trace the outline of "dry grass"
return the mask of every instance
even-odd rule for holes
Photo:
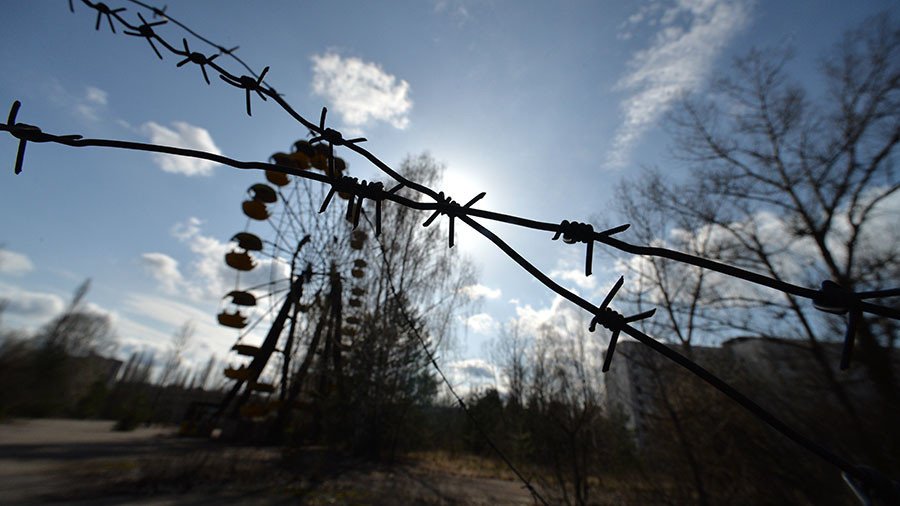
[[[96,500],[113,497],[134,500],[143,497],[175,496],[179,502],[191,503],[194,498],[217,498],[229,503],[261,501],[266,503],[339,504],[369,505],[410,504],[433,505],[456,504],[513,505],[530,503],[530,499],[509,472],[492,460],[438,453],[417,454],[394,466],[384,466],[348,458],[321,448],[293,449],[285,454],[278,448],[224,447],[206,448],[177,455],[163,454],[112,460],[96,460],[71,470],[71,487],[65,493],[65,499]]]
[[[414,465],[417,469],[438,474],[447,474],[470,478],[495,479],[511,481],[516,480],[515,476],[503,462],[496,459],[483,457],[467,454],[463,454],[440,451],[412,452],[407,457],[410,463]]]

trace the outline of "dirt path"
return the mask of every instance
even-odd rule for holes
[[[173,438],[171,429],[145,428],[130,432],[112,432],[112,422],[64,420],[24,420],[0,424],[0,504],[40,504],[50,502],[64,502],[70,504],[131,504],[154,505],[185,504],[355,504],[366,505],[411,504],[434,505],[454,504],[504,506],[532,503],[527,492],[516,482],[461,476],[413,465],[384,467],[332,458],[320,451],[302,450],[302,458],[285,460],[279,448],[232,447],[203,441]]]

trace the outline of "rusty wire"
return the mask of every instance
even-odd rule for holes
[[[264,100],[270,98],[314,136],[314,141],[327,143],[330,155],[327,175],[270,163],[236,160],[222,155],[175,147],[116,140],[83,138],[77,135],[55,135],[43,132],[38,126],[15,122],[20,103],[14,102],[7,123],[0,125],[0,131],[8,132],[20,141],[14,172],[21,173],[26,142],[47,142],[76,147],[105,147],[161,153],[205,159],[240,169],[270,170],[317,181],[331,186],[330,196],[335,192],[349,193],[357,200],[353,225],[357,225],[364,198],[376,203],[376,232],[381,230],[380,211],[381,201],[388,200],[414,209],[433,213],[423,225],[428,226],[441,214],[450,218],[450,247],[453,246],[453,223],[457,218],[493,243],[526,271],[550,289],[593,315],[590,331],[599,324],[613,332],[604,365],[604,372],[609,367],[618,334],[622,331],[692,373],[740,405],[762,422],[839,469],[848,477],[881,488],[872,475],[796,431],[724,381],[675,350],[635,328],[630,323],[652,316],[652,311],[626,318],[608,307],[623,280],[620,280],[599,307],[556,283],[495,234],[473,218],[480,218],[553,234],[553,239],[562,238],[565,243],[587,243],[585,273],[590,276],[593,243],[598,242],[630,254],[660,257],[691,265],[811,300],[819,310],[850,315],[841,362],[842,369],[848,366],[854,327],[864,313],[900,320],[900,310],[872,303],[865,299],[897,296],[900,289],[853,292],[826,280],[818,290],[792,284],[734,266],[664,248],[636,245],[611,237],[629,227],[624,225],[597,232],[591,225],[567,220],[547,222],[471,207],[484,194],[480,194],[463,206],[448,196],[404,177],[359,144],[366,139],[344,139],[340,132],[325,126],[326,108],[322,109],[319,124],[313,123],[299,113],[263,79],[269,68],[258,74],[232,53],[238,48],[227,49],[204,38],[160,9],[136,0],[126,0],[152,12],[163,21],[149,23],[141,17],[141,24],[131,24],[122,16],[123,8],[111,9],[103,2],[80,1],[97,12],[95,29],[99,29],[104,16],[113,32],[117,22],[129,35],[145,37],[157,56],[162,56],[154,43],[182,59],[178,67],[190,63],[199,65],[207,82],[206,66],[215,71],[223,81],[244,91],[247,111],[250,115],[251,91]],[[332,165],[334,146],[342,146],[363,157],[398,184],[390,190],[384,190],[384,186],[335,175]],[[158,35],[153,28],[164,25],[167,20],[220,51],[211,56],[191,51],[183,38],[184,50],[179,49]],[[239,76],[231,73],[213,60],[224,53],[239,62],[250,74]],[[433,200],[424,202],[400,196],[395,192],[402,187],[407,187]],[[423,341],[430,358],[447,385],[452,388]],[[507,462],[533,494],[533,487]]]

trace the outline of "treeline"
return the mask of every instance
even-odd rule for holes
[[[87,281],[79,286],[65,310],[32,334],[7,329],[0,331],[0,420],[16,417],[58,417],[118,420],[117,429],[128,430],[145,423],[179,423],[191,401],[216,400],[221,396],[220,363],[213,357],[201,368],[193,370],[185,365],[182,356],[193,331],[189,323],[176,332],[166,353],[159,358],[149,351],[134,352],[126,362],[113,358],[117,347],[117,337],[108,316],[88,309],[84,300],[90,285]]]

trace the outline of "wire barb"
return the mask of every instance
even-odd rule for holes
[[[822,311],[840,315],[847,314],[847,326],[845,332],[840,364],[840,369],[846,371],[849,367],[855,341],[855,333],[862,316],[862,312],[860,308],[861,297],[851,290],[845,288],[830,280],[824,280],[817,295],[813,300],[814,307]]]
[[[454,245],[455,227],[455,218],[465,209],[469,209],[473,205],[486,196],[486,192],[482,192],[472,198],[469,202],[462,206],[449,197],[444,195],[444,192],[440,192],[437,197],[437,208],[427,220],[423,223],[423,227],[428,227],[440,215],[447,215],[450,217],[449,226],[449,246],[451,249]]]
[[[158,18],[167,19],[166,11],[167,9],[167,5],[165,5],[161,8],[151,7],[151,10],[153,14],[154,19]]]
[[[243,75],[236,79],[231,76],[223,74],[219,76],[223,81],[235,87],[240,88],[245,90],[246,102],[246,109],[248,116],[252,116],[251,107],[251,98],[250,93],[255,92],[263,101],[267,100],[266,96],[261,92],[261,87],[263,80],[269,69],[268,65],[258,77]]]
[[[44,133],[39,127],[32,125],[21,123],[16,123],[18,112],[21,106],[21,102],[17,100],[12,104],[7,120],[7,125],[9,133],[18,139],[19,141],[14,169],[16,176],[22,172],[27,142],[59,142],[63,143],[83,138],[79,135],[72,135],[58,136]]]
[[[317,135],[310,139],[309,143],[312,144],[324,141],[333,146],[351,145],[362,142],[364,142],[368,139],[362,137],[351,139],[344,139],[340,131],[330,128],[326,128],[325,125],[327,113],[327,107],[323,107],[321,112],[319,124],[319,131]]]
[[[594,318],[590,321],[589,331],[594,332],[598,324],[607,329],[612,331],[612,333],[602,368],[602,372],[608,372],[620,332],[624,328],[631,323],[651,317],[655,314],[656,308],[632,316],[626,317],[608,307],[618,291],[622,286],[624,282],[624,276],[621,276],[610,290],[601,304],[597,309]]]
[[[592,272],[593,246],[596,236],[608,237],[628,229],[631,224],[626,224],[605,230],[596,235],[591,224],[573,221],[563,220],[555,232],[551,240],[558,240],[561,236],[564,243],[569,244],[574,244],[580,242],[586,243],[585,276],[590,276]]]
[[[239,49],[239,45],[232,48],[228,49],[223,46],[219,45],[217,46],[216,46],[219,52],[219,54],[222,54],[232,56],[235,51]]]
[[[183,37],[184,54],[185,58],[176,64],[176,67],[181,67],[188,63],[193,63],[199,66],[203,76],[207,84],[211,84],[205,66],[214,60],[220,55],[216,54],[209,57],[199,52],[192,52],[189,47],[187,39]]]
[[[142,23],[135,31],[123,31],[124,34],[134,36],[144,37],[160,60],[164,59],[162,55],[153,43],[153,39],[156,35],[153,28],[167,23],[167,21],[165,20],[149,23],[145,20],[141,13],[137,13]]]
[[[354,230],[358,227],[364,200],[370,200],[374,202],[376,207],[375,214],[375,236],[379,236],[381,232],[381,207],[383,200],[397,191],[402,185],[397,186],[386,192],[382,182],[371,182],[348,176],[342,176],[339,180],[331,182],[331,187],[319,209],[319,213],[325,213],[336,192],[350,194],[346,216],[348,221],[352,222]]]
[[[115,9],[111,9],[105,3],[101,2],[94,4],[88,1],[83,2],[97,11],[97,16],[95,26],[95,31],[99,31],[102,18],[105,16],[107,20],[112,33],[116,33],[115,27],[113,21],[113,16],[126,10],[124,7]]]

